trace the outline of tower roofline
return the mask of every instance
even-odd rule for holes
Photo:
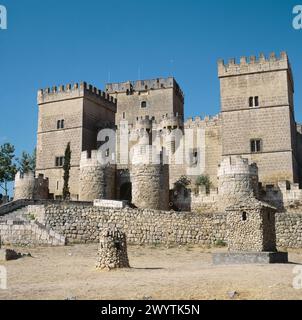
[[[218,71],[219,77],[222,77],[235,75],[239,75],[247,73],[251,73],[265,71],[269,71],[286,69],[290,69],[290,65],[287,53],[284,51],[282,51],[279,58],[273,51],[268,58],[262,53],[260,54],[258,58],[255,56],[251,56],[248,58],[244,56],[240,58],[240,62],[236,64],[236,59],[234,58],[229,59],[227,65],[222,58],[218,60]]]
[[[142,80],[128,81],[124,82],[110,83],[106,84],[106,92],[110,94],[119,93],[124,93],[128,91],[138,91],[155,90],[160,89],[175,88],[176,92],[180,93],[180,94],[183,100],[184,96],[184,95],[179,85],[175,79],[174,77],[169,77],[165,78],[161,78]]]
[[[112,109],[115,113],[116,107],[117,102],[115,98],[111,96],[107,93],[85,82],[80,82],[82,83],[77,83],[57,86],[53,86],[53,87],[39,90],[37,96],[37,101],[39,106],[40,105],[60,101],[81,98],[85,97],[93,100],[97,102],[101,101],[106,104],[108,108]]]

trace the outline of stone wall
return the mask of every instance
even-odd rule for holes
[[[147,210],[143,210],[126,208],[122,210],[118,209],[108,209],[89,206],[77,206],[60,204],[54,205],[48,205],[44,206],[46,226],[66,237],[69,243],[79,242],[81,243],[92,242],[99,243],[100,231],[113,225],[116,226],[125,232],[129,243],[134,244],[174,243],[183,244],[213,245],[218,241],[227,241],[226,224],[226,213],[211,213],[205,214],[170,212]],[[276,213],[275,217],[276,225],[276,239],[277,247],[292,248],[302,248],[302,213],[298,214]]]
[[[218,203],[219,199],[218,190],[213,188],[211,188],[207,194],[206,186],[199,186],[198,191],[196,192],[192,192],[191,195],[191,211],[200,213],[209,212],[207,213],[217,212],[218,210]]]
[[[276,231],[277,243],[278,247],[285,248],[302,248],[302,211],[299,213],[277,213],[275,217],[276,219]]]
[[[225,239],[226,235],[225,226],[225,215],[219,213],[198,215],[194,213],[181,213],[150,210],[131,209],[127,208],[122,210],[91,207],[49,205],[45,207],[45,218],[46,226],[65,236],[69,242],[98,242],[103,229],[115,226],[125,232],[129,243],[136,244],[172,243],[187,244],[213,245],[216,241]]]
[[[269,203],[274,206],[280,211],[285,211],[291,213],[297,213],[302,212],[302,190],[298,184],[294,184],[287,181],[279,181],[277,185],[268,185],[261,188],[261,199]]]
[[[201,163],[201,169],[198,175],[203,174],[208,175],[210,179],[213,186],[217,188],[217,169],[222,159],[222,146],[221,127],[222,123],[220,114],[213,117],[205,117],[203,118],[199,117],[193,118],[187,120],[184,125],[185,131],[185,135],[192,135],[193,139],[193,148],[197,151],[199,159]],[[191,177],[193,182],[196,180],[196,175]],[[187,169],[188,165],[184,165],[184,169],[186,173]]]
[[[65,245],[66,242],[65,237],[56,232],[52,230],[47,230],[44,226],[40,224],[35,222],[32,223],[8,221],[5,223],[0,223],[0,232],[1,240],[2,244],[16,245],[25,246],[60,246]]]

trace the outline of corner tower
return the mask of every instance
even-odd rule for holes
[[[66,146],[70,141],[72,154],[71,160],[70,187],[71,198],[77,200],[79,195],[79,176],[81,155],[82,151],[97,149],[97,134],[99,129],[114,125],[116,106],[116,100],[106,93],[99,90],[94,87],[83,82],[83,83],[50,88],[38,91],[38,103],[39,109],[37,143],[37,167],[36,171],[37,175],[42,174],[49,179],[49,191],[55,198],[59,199],[62,195],[63,183],[63,172],[64,154]]]
[[[293,102],[294,86],[291,68],[287,54],[283,51],[278,58],[273,52],[267,60],[262,53],[258,59],[252,55],[249,60],[243,56],[238,64],[232,58],[227,65],[221,59],[218,63],[218,73],[220,81],[222,125],[222,156],[226,157],[239,155],[249,159],[249,161],[257,163],[259,170],[259,180],[265,184],[276,183],[280,180],[298,181],[298,169],[296,153],[296,125],[294,115],[294,106]]]

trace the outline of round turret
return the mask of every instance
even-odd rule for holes
[[[244,202],[249,199],[254,198],[258,196],[258,168],[256,164],[249,165],[248,160],[238,156],[228,157],[223,160],[218,170],[218,185],[219,201],[221,209],[225,209],[226,207],[236,205]]]
[[[132,203],[139,208],[161,210],[168,210],[169,204],[169,173],[168,166],[160,164],[160,156],[156,154],[154,147],[148,144],[143,138],[134,148],[131,170],[130,173],[132,185]]]
[[[34,198],[35,180],[35,176],[33,172],[31,172],[23,174],[20,172],[18,172],[15,177],[14,196],[14,200],[25,199],[32,199]]]
[[[111,164],[105,165],[101,164],[98,158],[98,152],[96,150],[92,151],[90,157],[87,151],[82,152],[80,164],[79,198],[80,201],[93,201],[97,199],[106,199],[110,200],[115,198],[115,182],[116,166]]]

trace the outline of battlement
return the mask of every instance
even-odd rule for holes
[[[140,129],[148,130],[152,130],[153,123],[155,123],[155,122],[154,118],[150,118],[149,116],[142,116],[136,120],[135,125],[135,130],[142,130]]]
[[[36,178],[34,172],[21,173],[19,170],[15,176],[15,183],[19,183],[26,182],[26,183],[30,181],[34,183],[35,182],[40,184],[43,183],[48,183],[48,179],[49,180],[46,176],[46,179],[43,174],[39,174]]]
[[[184,95],[180,87],[176,81],[172,76],[168,78],[161,78],[146,80],[130,81],[119,83],[110,83],[106,85],[106,92],[110,94],[119,93],[129,93],[153,90],[172,88],[174,88],[176,92],[181,98],[183,101]]]
[[[15,183],[21,181],[33,181],[34,183],[35,177],[34,172],[30,172],[26,173],[17,172],[17,174],[15,176]]]
[[[99,160],[101,155],[100,155],[98,150],[92,150],[90,151],[85,151],[81,152],[80,167],[89,166],[99,166],[100,164]]]
[[[261,198],[265,201],[282,211],[286,210],[290,212],[297,210],[297,211],[301,210],[302,202],[302,191],[298,183],[292,183],[288,181],[279,181],[277,185],[268,185],[264,186],[260,185],[260,190]]]
[[[96,100],[105,102],[115,108],[117,103],[116,99],[105,92],[100,90],[93,86],[88,84],[85,82],[78,83],[56,86],[50,88],[42,89],[38,91],[38,104],[43,104],[52,102],[65,100],[85,97],[90,98],[96,99]]]
[[[14,200],[23,199],[48,199],[49,191],[48,186],[49,188],[49,182],[48,178],[44,178],[44,174],[40,174],[36,178],[34,172],[30,172],[26,173],[17,172],[15,176],[14,195]]]
[[[185,129],[194,128],[196,128],[208,126],[216,126],[220,124],[221,117],[219,116],[221,115],[217,115],[213,116],[206,116],[203,118],[199,116],[198,116],[194,118],[189,118],[185,121],[184,125]]]
[[[172,114],[167,114],[162,116],[162,118],[160,122],[160,124],[163,129],[174,128],[183,128],[183,120],[182,116],[177,113],[170,113]]]
[[[229,175],[247,175],[254,176],[258,175],[258,169],[257,165],[253,162],[250,166],[248,159],[243,158],[240,156],[232,156],[224,158],[219,167],[218,172],[218,177]]]
[[[257,60],[256,56],[252,56],[248,59],[247,57],[241,57],[239,63],[236,63],[236,60],[233,58],[229,60],[228,64],[225,64],[223,59],[218,61],[218,74],[220,78],[231,76],[241,75],[255,73],[272,71],[283,70],[287,70],[291,73],[291,69],[288,57],[286,52],[282,52],[278,58],[274,52],[270,54],[269,58],[266,58],[264,54],[260,54],[259,58]]]

